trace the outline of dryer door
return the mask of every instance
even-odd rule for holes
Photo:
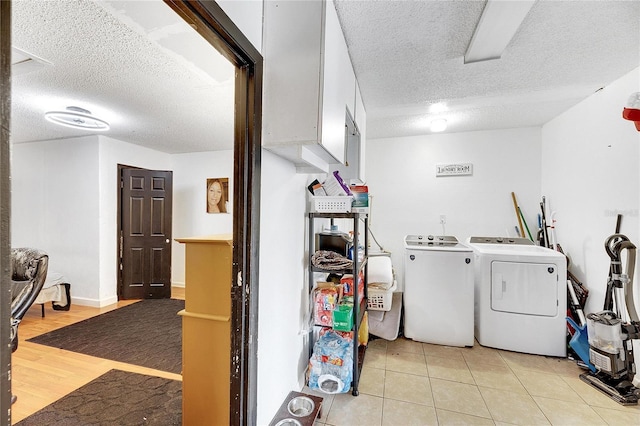
[[[555,264],[510,262],[492,261],[492,269],[491,308],[495,311],[553,317],[558,314],[558,288],[559,282],[558,269]]]

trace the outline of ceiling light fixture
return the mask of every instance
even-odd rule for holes
[[[448,111],[448,107],[447,107],[446,103],[442,102],[436,102],[438,103],[434,103],[429,106],[429,113],[430,113],[434,114],[441,113]]]
[[[97,131],[104,131],[109,130],[110,126],[107,122],[91,115],[91,112],[83,108],[72,106],[68,106],[65,111],[50,111],[45,113],[45,118],[49,121],[56,124],[72,128]]]
[[[499,59],[535,2],[535,0],[522,0],[518,1],[500,0],[488,0],[486,4],[467,50],[463,60],[465,64],[495,59]]]
[[[441,132],[447,129],[447,120],[445,119],[436,119],[432,121],[431,120],[430,127],[431,132]]]

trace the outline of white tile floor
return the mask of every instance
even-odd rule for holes
[[[391,342],[381,339],[370,341],[366,354],[359,388],[360,394],[357,398],[349,394],[328,395],[305,388],[304,392],[311,392],[324,398],[322,416],[315,424],[337,426],[414,425],[640,425],[640,406],[626,407],[616,403],[580,380],[578,375],[583,372],[572,360],[523,354],[486,348],[477,344],[472,348],[458,348],[419,343],[401,338]]]

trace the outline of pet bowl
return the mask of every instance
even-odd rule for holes
[[[276,423],[276,425],[274,426],[302,426],[302,425],[298,420],[291,418],[285,418]]]
[[[299,417],[304,417],[310,415],[313,411],[315,407],[315,403],[310,398],[303,396],[298,396],[291,399],[287,405],[288,412],[294,416]]]

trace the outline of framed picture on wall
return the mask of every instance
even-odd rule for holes
[[[228,213],[229,193],[229,178],[208,178],[206,187],[207,213]]]

